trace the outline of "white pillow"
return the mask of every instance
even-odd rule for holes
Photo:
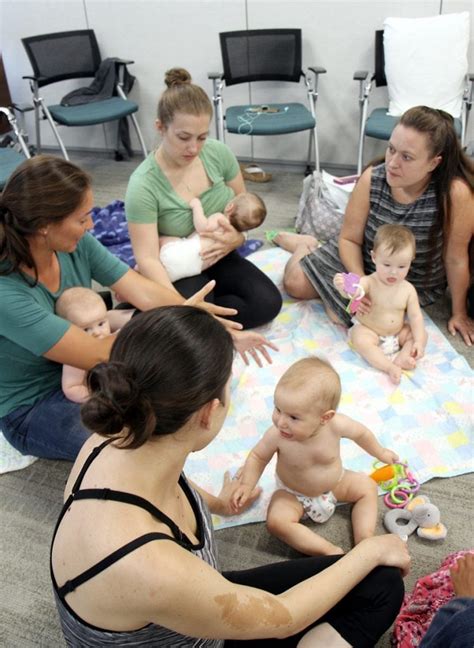
[[[469,43],[470,16],[467,11],[462,13],[441,15],[424,18],[387,18],[384,22],[384,40],[385,72],[389,95],[389,115],[399,116],[409,108],[418,105],[425,105],[446,111],[454,117],[459,117],[461,113],[464,78],[468,71],[467,55]]]

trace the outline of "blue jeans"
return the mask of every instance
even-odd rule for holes
[[[474,598],[462,597],[456,597],[438,609],[427,631],[420,644],[420,648],[472,648],[474,645]]]
[[[90,434],[83,426],[80,419],[80,404],[72,402],[65,397],[62,391],[58,390],[50,393],[46,397],[32,405],[21,406],[0,419],[0,427],[7,441],[21,453],[49,459],[61,459],[74,461],[84,442],[89,438]]]

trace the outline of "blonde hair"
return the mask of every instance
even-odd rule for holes
[[[315,356],[311,356],[301,359],[290,366],[280,379],[278,385],[291,387],[293,389],[308,392],[311,402],[320,406],[324,411],[337,409],[341,395],[341,386],[340,377],[330,363],[323,359]]]
[[[390,254],[395,253],[411,245],[413,252],[413,257],[415,256],[416,248],[416,240],[411,230],[403,225],[390,224],[386,224],[378,228],[374,239],[373,250],[375,252],[379,248],[383,246]]]
[[[162,94],[158,104],[157,115],[163,127],[167,128],[173,120],[176,113],[199,116],[205,114],[212,118],[213,111],[211,102],[205,91],[199,86],[192,83],[191,77],[188,71],[182,68],[172,68],[165,73],[165,83],[167,88]]]
[[[229,220],[232,226],[239,232],[246,231],[258,227],[265,219],[267,211],[264,201],[256,194],[247,192],[236,195],[232,201],[235,207],[234,211],[230,215]]]
[[[105,303],[100,295],[90,288],[80,287],[73,287],[65,290],[57,300],[55,310],[57,315],[76,324],[75,317],[79,309],[82,312],[102,304],[105,314],[107,310]]]

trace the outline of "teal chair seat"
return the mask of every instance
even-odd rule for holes
[[[271,135],[286,134],[315,128],[316,122],[310,111],[301,103],[291,103],[281,104],[273,103],[268,104],[269,108],[276,108],[279,112],[254,111],[250,109],[261,107],[257,105],[240,105],[231,107],[226,110],[225,119],[227,131],[231,133],[251,135]]]
[[[68,126],[82,126],[98,124],[116,120],[134,113],[138,110],[138,105],[134,102],[129,100],[125,100],[120,97],[113,97],[106,100],[73,106],[52,105],[47,107],[51,114],[58,123]]]
[[[365,136],[383,140],[389,140],[392,132],[399,120],[399,117],[391,116],[387,114],[387,108],[377,108],[372,111],[366,122],[365,129]],[[455,130],[459,137],[461,136],[462,125],[460,119],[455,119],[454,122]]]
[[[25,155],[22,154],[12,149],[0,148],[0,190],[2,190],[10,176],[19,164],[25,161]]]

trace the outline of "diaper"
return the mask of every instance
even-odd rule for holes
[[[380,343],[380,347],[385,355],[390,355],[394,354],[398,352],[400,348],[398,337],[398,335],[388,335],[386,336],[379,336]]]
[[[398,335],[389,335],[385,336],[379,336],[379,345],[384,354],[388,356],[397,353],[400,349]],[[354,327],[361,324],[357,319],[353,318],[352,317],[351,321]]]
[[[160,260],[166,271],[171,281],[174,282],[180,279],[201,274],[202,268],[202,259],[200,256],[200,238],[198,233],[187,238],[183,238],[178,241],[173,241],[165,244],[160,250]]]
[[[337,501],[331,490],[316,497],[309,497],[289,488],[275,475],[276,484],[278,489],[281,489],[293,494],[302,505],[304,510],[304,516],[318,523],[324,523],[333,515]]]

